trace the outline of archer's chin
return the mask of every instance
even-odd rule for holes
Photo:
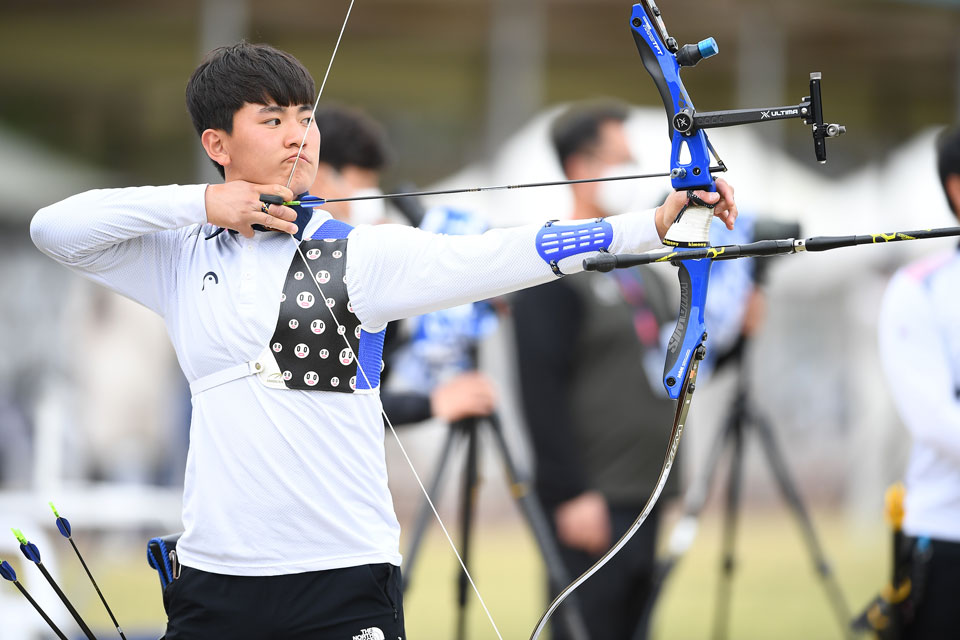
[[[316,179],[317,171],[316,166],[307,164],[302,167],[298,166],[293,179],[290,184],[290,188],[295,195],[304,193],[308,191]],[[286,178],[280,183],[286,185]]]

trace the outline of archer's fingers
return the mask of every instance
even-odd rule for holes
[[[296,221],[297,217],[296,211],[289,207],[280,205],[269,205],[268,208],[271,215],[280,219],[292,222]]]
[[[261,223],[266,227],[290,234],[296,234],[298,230],[298,226],[292,222],[296,219],[296,213],[290,208],[279,205],[266,205],[261,208],[265,220]]]
[[[731,229],[738,215],[738,211],[734,196],[734,187],[721,178],[716,180],[716,188],[721,197],[720,201],[717,204],[716,210],[719,217],[725,222],[727,227]]]
[[[701,190],[693,191],[693,195],[708,204],[715,205],[721,198],[720,194],[716,192],[710,192]],[[682,193],[686,199],[686,192],[679,192]]]
[[[277,184],[264,184],[262,185],[256,185],[258,191],[262,194],[267,194],[279,196],[285,201],[290,201],[294,199],[295,195],[290,189],[283,185]]]

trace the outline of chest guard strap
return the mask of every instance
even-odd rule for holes
[[[346,273],[347,237],[353,227],[337,220],[326,220],[310,239],[302,242],[289,267],[280,299],[277,324],[269,345],[255,361],[240,364],[196,380],[190,386],[193,395],[242,377],[256,374],[265,386],[278,389],[315,390],[349,393],[377,393],[379,386],[385,329],[375,333],[366,332],[355,314],[347,292]],[[321,288],[326,299],[320,299]]]

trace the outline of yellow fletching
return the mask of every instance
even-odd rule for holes
[[[885,515],[888,522],[895,530],[901,530],[903,521],[905,509],[904,507],[905,493],[905,488],[903,484],[899,482],[890,486],[886,492],[885,497]]]

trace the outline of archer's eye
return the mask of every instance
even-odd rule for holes
[[[301,120],[301,124],[306,127],[310,126],[312,122],[312,116],[309,116]]]

